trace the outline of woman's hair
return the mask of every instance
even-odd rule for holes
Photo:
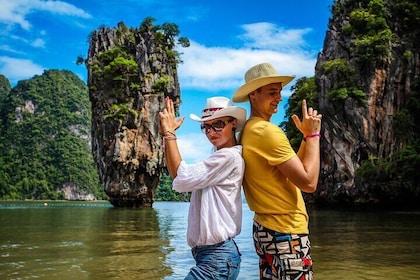
[[[232,129],[233,134],[233,138],[234,138],[236,146],[238,144],[239,144],[237,137],[236,132],[237,127],[235,126],[233,126]],[[232,117],[232,121],[234,120],[238,120],[237,119]]]

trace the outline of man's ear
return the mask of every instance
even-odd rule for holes
[[[252,92],[248,94],[248,99],[251,100],[256,97],[254,96],[256,95],[255,91]]]

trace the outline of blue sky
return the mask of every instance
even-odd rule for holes
[[[226,1],[214,0],[209,1],[189,0],[80,0],[58,1],[32,0],[0,0],[0,73],[6,76],[14,87],[19,80],[24,80],[43,73],[44,69],[62,69],[71,70],[86,82],[87,74],[85,66],[76,66],[76,58],[80,55],[86,58],[88,47],[88,35],[102,25],[114,27],[122,20],[128,27],[138,27],[145,18],[150,16],[156,19],[156,24],[168,23],[177,23],[181,36],[189,38],[192,46],[181,49],[183,64],[178,66],[182,102],[180,115],[186,117],[184,124],[177,132],[182,156],[188,162],[193,162],[209,155],[213,149],[199,129],[199,124],[189,119],[189,113],[200,114],[207,98],[214,96],[225,96],[230,98],[235,90],[244,83],[244,73],[249,67],[262,62],[271,62],[281,75],[295,75],[296,79],[283,90],[283,96],[290,96],[290,88],[298,78],[313,76],[317,55],[322,49],[333,0],[271,1],[230,0]],[[272,121],[277,124],[284,120],[284,108],[287,98],[284,98],[277,114],[273,116]],[[245,107],[249,113],[249,106],[245,103],[235,104]]]

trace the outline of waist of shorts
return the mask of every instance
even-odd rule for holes
[[[232,239],[234,238],[229,238],[226,240],[215,244],[209,245],[202,245],[193,247],[192,249],[201,249],[214,247],[218,247],[222,246],[227,243],[234,240]]]

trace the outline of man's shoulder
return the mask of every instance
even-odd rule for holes
[[[251,132],[253,132],[259,134],[271,133],[281,131],[281,128],[273,123],[262,119],[261,118],[258,118],[254,119],[250,119],[245,126],[243,130],[244,134]]]

